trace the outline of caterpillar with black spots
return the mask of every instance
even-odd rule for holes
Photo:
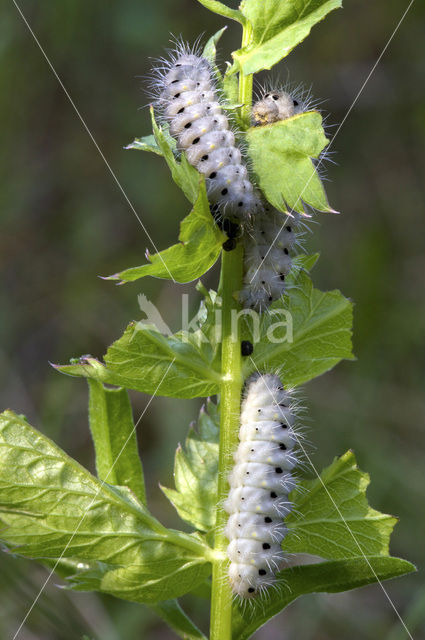
[[[229,517],[224,533],[229,541],[227,553],[230,562],[228,573],[231,587],[234,594],[243,598],[250,598],[262,593],[277,581],[276,574],[281,568],[285,558],[281,544],[288,530],[283,521],[293,507],[287,495],[297,486],[293,471],[298,462],[297,455],[294,451],[297,441],[294,426],[295,420],[293,400],[289,391],[285,390],[279,377],[272,374],[255,374],[246,382],[246,392],[242,404],[239,435],[239,445],[234,455],[235,464],[229,476],[230,491],[223,506]]]
[[[239,300],[243,306],[261,312],[268,308],[273,301],[277,300],[284,294],[286,287],[286,279],[292,267],[291,253],[297,241],[297,227],[300,215],[294,213],[292,217],[286,216],[266,205],[264,212],[257,215],[250,228],[243,238],[244,250],[243,287],[239,294]]]
[[[216,85],[213,70],[208,60],[192,51],[188,46],[181,43],[171,57],[162,61],[162,65],[154,70],[152,86],[157,94],[157,104],[169,126],[170,134],[176,139],[178,151],[184,151],[188,160],[206,179],[207,192],[209,201],[222,216],[244,221],[250,218],[262,208],[260,198],[248,176],[248,172],[227,115],[223,111]]]
[[[301,223],[301,215],[295,212],[285,215],[266,204],[261,212],[255,217],[249,230],[244,236],[244,262],[243,287],[239,294],[239,300],[243,306],[261,313],[284,294],[287,286],[286,280],[292,265],[291,253],[298,242],[300,235],[298,228]],[[267,90],[262,89],[260,98],[254,102],[251,111],[251,119],[253,126],[270,125],[305,112],[317,106],[317,102],[312,99],[311,92],[300,86],[293,88],[287,86],[283,89],[275,89],[271,87]]]
[[[305,88],[301,85],[293,88],[288,84],[282,89],[278,89],[271,87],[268,90],[264,89],[260,90],[260,98],[253,103],[251,111],[251,118],[253,126],[262,126],[271,124],[294,116],[316,108],[321,103],[312,97],[310,90]]]
[[[299,102],[288,93],[283,91],[276,91],[265,94],[265,96],[254,104],[252,108],[252,119],[255,126],[270,124],[291,117],[300,111]]]
[[[161,65],[154,69],[152,87],[156,93],[156,103],[169,127],[170,134],[176,139],[178,151],[184,151],[189,162],[205,177],[208,197],[214,217],[222,226],[227,221],[236,220],[242,223],[242,240],[244,247],[244,268],[243,287],[239,294],[239,300],[243,306],[261,312],[283,295],[286,287],[286,279],[292,264],[290,252],[295,243],[294,224],[283,224],[283,215],[263,202],[259,192],[252,183],[240,149],[236,143],[235,136],[216,87],[214,72],[209,61],[182,42],[170,57],[162,60]],[[294,100],[288,92],[271,92],[253,105],[252,116],[255,123],[273,122],[277,112],[279,119],[293,116],[296,110],[305,110],[305,104]],[[237,233],[228,233],[229,239],[223,245],[223,250],[234,250],[236,243]]]

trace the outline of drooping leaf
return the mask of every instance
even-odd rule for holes
[[[252,27],[252,41],[245,47],[233,53],[233,57],[245,75],[255,73],[263,69],[269,69],[290,53],[295,46],[305,39],[314,25],[320,21],[331,11],[342,6],[342,0],[261,0],[241,0],[240,9],[243,16],[248,20]]]
[[[273,304],[267,314],[263,314],[258,324],[248,319],[245,324],[250,327],[244,336],[254,344],[254,353],[244,360],[243,371],[245,377],[256,371],[271,370],[281,371],[284,383],[289,387],[296,386],[322,374],[333,367],[342,359],[353,359],[351,347],[352,305],[339,291],[322,292],[314,288],[311,279],[304,270],[295,271],[288,281],[289,295]]]
[[[0,417],[0,539],[15,553],[45,561],[58,558],[74,560],[78,557],[78,571],[72,578],[73,583],[91,583],[98,590],[123,598],[140,602],[152,603],[178,597],[204,581],[211,571],[208,565],[209,549],[200,538],[165,528],[154,518],[129,490],[108,485],[99,481],[52,442],[34,429],[22,418],[7,410]]]
[[[151,609],[163,619],[179,636],[185,640],[207,640],[206,638],[181,607],[178,600],[174,599],[147,605]],[[96,590],[101,581],[101,576],[107,572],[106,566],[101,567],[100,563],[92,563],[82,562],[81,559],[49,560],[44,559],[42,564],[53,570],[68,582],[64,587],[76,590],[80,590],[84,581],[84,575],[90,571],[94,573],[97,571],[99,578],[95,585],[92,588]],[[205,590],[206,580],[194,589],[197,594],[203,593]]]
[[[293,601],[302,595],[312,593],[337,593],[353,589],[376,582],[378,578],[382,581],[403,575],[414,571],[415,567],[407,561],[399,558],[380,556],[376,557],[372,556],[366,560],[362,557],[343,560],[296,566],[286,569],[280,573],[281,582],[277,590],[270,592],[269,596],[256,598],[247,608],[235,603],[232,618],[233,640],[246,640],[252,636],[254,632]]]
[[[289,552],[300,553],[307,553],[331,560],[344,559],[359,556],[363,553],[371,556],[388,555],[390,535],[397,521],[395,517],[379,512],[369,506],[366,497],[366,490],[370,480],[368,475],[358,469],[354,455],[350,450],[323,470],[319,478],[299,481],[299,490],[294,498],[295,510],[286,519],[289,529],[289,534],[284,541],[283,548]]]
[[[170,279],[180,283],[187,283],[199,278],[212,267],[221,253],[222,245],[226,238],[216,225],[211,214],[205,189],[205,184],[203,180],[199,185],[199,195],[190,214],[182,221],[180,226],[179,243],[178,243],[154,255],[146,254],[151,263],[127,269],[108,278],[112,280],[118,280],[120,284],[133,281],[146,276],[152,276],[165,279]]]
[[[211,11],[215,13],[236,21],[242,24],[244,23],[244,17],[239,10],[232,9],[223,3],[217,0],[198,0],[202,5]]]
[[[310,111],[270,125],[250,128],[246,133],[250,156],[260,187],[269,202],[280,211],[291,211],[306,212],[303,203],[321,211],[333,211],[329,205],[323,186],[311,159],[318,158],[321,152],[328,143],[322,127],[322,118],[318,112]]]
[[[90,427],[95,446],[96,460],[96,468],[99,479],[113,485],[126,486],[132,490],[137,497],[142,503],[146,505],[146,498],[143,469],[139,455],[132,410],[127,391],[121,388],[113,389],[107,388],[100,382],[88,379],[89,389],[89,417]]]
[[[217,406],[209,400],[206,407],[201,408],[197,428],[191,426],[184,448],[178,447],[175,458],[174,475],[176,490],[160,487],[179,513],[180,517],[201,531],[207,531],[215,526],[215,514],[217,490],[219,437],[219,414]]]

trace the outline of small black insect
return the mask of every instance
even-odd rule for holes
[[[249,341],[244,339],[241,343],[241,352],[242,356],[248,356],[252,354],[254,350],[253,344]]]

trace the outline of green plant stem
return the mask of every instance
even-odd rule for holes
[[[241,105],[240,112],[241,118],[244,123],[246,128],[248,128],[250,124],[251,116],[252,92],[253,88],[253,75],[243,75],[241,71],[239,75],[239,102]],[[248,46],[250,44],[252,37],[252,25],[248,22],[243,26],[242,47]]]
[[[220,436],[216,533],[214,547],[216,558],[213,564],[211,618],[210,640],[231,640],[231,615],[232,595],[227,576],[227,562],[225,554],[228,542],[223,533],[227,515],[221,506],[229,491],[227,476],[233,464],[232,456],[237,446],[238,438],[241,391],[243,381],[241,371],[241,348],[236,325],[232,318],[239,308],[233,294],[242,287],[242,262],[243,254],[242,247],[239,243],[236,249],[229,252],[223,252],[221,277],[222,289],[222,376],[220,406]]]
[[[232,317],[240,309],[233,294],[242,287],[243,250],[240,243],[232,252],[223,251],[221,274],[222,312],[222,374],[220,408],[220,433],[216,532],[214,544],[215,559],[213,565],[210,634],[210,640],[232,640],[232,593],[227,576],[228,564],[225,553],[228,543],[224,533],[227,516],[222,507],[222,503],[227,496],[229,488],[227,478],[233,463],[233,453],[236,449],[238,442],[240,407],[243,380],[240,341],[238,335],[233,335],[237,330],[237,323],[232,321]],[[252,97],[253,75],[245,76],[239,73],[239,100],[242,105],[241,116],[246,126],[250,125],[250,112]],[[247,23],[243,26],[242,47],[250,43],[252,36],[251,24]]]

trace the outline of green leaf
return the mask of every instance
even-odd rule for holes
[[[193,204],[197,201],[200,189],[199,184],[203,180],[203,176],[192,166],[188,162],[184,153],[181,154],[180,163],[176,157],[177,149],[176,141],[170,136],[167,125],[163,128],[157,125],[152,105],[150,109],[153,134],[141,138],[137,138],[125,148],[148,151],[164,157],[171,172],[173,180],[181,189],[189,201]]]
[[[184,398],[205,397],[218,393],[221,380],[219,342],[211,344],[201,330],[182,332],[169,336],[164,336],[152,325],[140,322],[130,324],[121,338],[112,344],[105,357],[106,367],[95,358],[85,357],[76,364],[55,366],[58,370],[69,375],[91,378],[105,383],[120,386],[150,394]]]
[[[369,476],[358,469],[354,453],[348,451],[323,470],[319,478],[311,480],[301,480],[295,495],[290,497],[294,500],[294,511],[285,520],[290,532],[284,541],[283,548],[292,553],[307,553],[327,559],[336,560],[359,556],[363,553],[369,556],[388,555],[390,536],[397,521],[395,517],[378,512],[369,506],[366,497],[366,489],[370,482]]]
[[[105,279],[116,280],[121,284],[134,281],[145,276],[151,276],[183,283],[188,283],[200,277],[212,267],[217,260],[221,252],[222,245],[226,238],[216,225],[211,214],[206,192],[205,181],[195,168],[190,165],[182,152],[180,163],[175,156],[176,143],[169,135],[168,130],[164,130],[156,124],[154,113],[151,107],[152,124],[154,135],[136,140],[126,148],[136,148],[151,151],[163,156],[171,171],[173,179],[194,206],[191,212],[181,223],[178,243],[153,255],[145,254],[150,263],[124,270]],[[221,35],[223,28],[209,40],[206,46],[208,55],[213,56],[216,43]]]
[[[412,564],[402,559],[390,557],[372,556],[366,560],[362,557],[343,560],[297,566],[286,569],[279,574],[281,581],[278,588],[265,596],[256,598],[247,607],[235,602],[233,609],[232,625],[233,629],[232,640],[247,640],[258,629],[290,603],[302,595],[310,593],[337,593],[357,588],[368,584],[393,578],[412,572],[416,569]]]
[[[292,263],[292,272],[287,280],[294,285],[294,281],[298,276],[299,271],[302,269],[308,272],[310,272],[320,257],[319,253],[313,254],[299,254],[294,257]]]
[[[133,142],[123,148],[127,150],[129,149],[140,150],[154,153],[161,156],[164,156],[163,150],[158,144],[155,135],[151,134],[140,138],[135,138]],[[169,149],[170,149],[177,154],[177,144],[175,139],[170,135],[168,126],[166,123],[161,129],[162,135],[165,140],[166,144],[165,148],[168,154]],[[152,110],[151,115],[152,117]]]
[[[245,377],[258,370],[276,370],[282,373],[284,384],[291,387],[296,386],[316,377],[335,366],[342,359],[353,359],[351,347],[352,305],[339,291],[322,292],[314,288],[311,280],[307,273],[301,270],[292,274],[288,281],[289,295],[273,304],[268,313],[261,315],[258,332],[252,320],[246,320],[246,324],[249,328],[244,336],[254,344],[253,356],[244,360],[243,373]]]
[[[211,574],[211,567],[209,563],[203,563],[187,553],[183,556],[170,545],[165,545],[163,549],[155,548],[152,544],[146,551],[143,562],[118,566],[99,562],[96,567],[89,566],[86,570],[82,564],[79,572],[68,578],[68,587],[76,591],[97,591],[109,594],[125,600],[151,605],[170,599],[182,596],[190,592],[205,580]]]
[[[217,0],[198,0],[202,5],[211,11],[215,13],[236,21],[242,24],[245,22],[244,17],[239,10],[232,9]]]
[[[170,137],[168,132],[159,127],[156,122],[153,108],[151,106],[151,116],[153,132],[156,143],[168,165],[174,181],[181,189],[189,201],[193,204],[198,200],[200,188],[199,183],[204,179],[195,168],[189,164],[183,152],[181,159],[179,163],[175,155],[175,142]]]
[[[186,640],[206,640],[205,636],[198,629],[180,606],[177,600],[167,600],[167,601],[150,604],[149,607],[158,615],[182,638]],[[70,579],[68,587],[73,588],[73,580],[75,579],[74,586],[75,590],[80,590],[82,582],[81,576],[84,575],[84,571],[99,569],[100,564],[92,563],[91,566],[78,560],[68,560],[55,561],[57,560],[48,561],[44,560],[43,564],[51,569],[54,569],[56,573],[65,579]],[[195,588],[197,595],[206,591],[209,599],[207,583],[205,581]],[[80,581],[77,575],[80,574]],[[92,588],[96,589],[96,585]]]
[[[73,583],[91,585],[98,590],[123,598],[139,602],[152,603],[179,597],[203,582],[210,573],[210,550],[200,538],[165,528],[155,519],[130,491],[110,486],[98,480],[49,440],[13,412],[7,411],[0,416],[0,507],[1,539],[15,553],[44,561],[58,558],[78,560],[80,569],[72,578]]]
[[[294,210],[305,214],[303,203],[321,211],[333,211],[329,205],[323,186],[311,159],[318,158],[321,152],[328,143],[323,130],[321,115],[315,111],[304,113],[270,125],[251,128],[246,133],[250,156],[259,185],[268,201],[279,210],[284,212]]]
[[[366,489],[369,483],[369,476],[359,470],[353,453],[349,451],[323,470],[319,478],[312,480],[301,480],[290,496],[294,504],[294,510],[285,520],[289,531],[283,542],[283,550],[289,553],[308,553],[331,561],[290,567],[279,573],[278,588],[255,600],[251,607],[244,607],[235,603],[233,621],[235,639],[242,640],[248,638],[271,617],[279,612],[300,595],[317,592],[335,593],[404,574],[414,570],[414,566],[404,560],[388,557],[390,536],[397,519],[381,513],[369,507],[366,497]]]
[[[207,531],[215,526],[215,511],[217,495],[218,465],[219,435],[219,412],[217,406],[208,399],[206,408],[202,407],[198,422],[198,428],[191,427],[185,443],[185,451],[179,445],[175,458],[174,474],[176,490],[160,487],[179,513],[180,517],[201,531]]]
[[[124,148],[127,150],[132,149],[136,150],[140,150],[154,153],[161,156],[163,155],[161,150],[157,144],[155,138],[153,134],[140,138],[135,138],[133,142],[129,144]]]
[[[105,358],[106,365],[113,375],[123,381],[123,386],[151,394],[156,392],[160,395],[189,398],[204,397],[217,393],[221,378],[220,370],[212,367],[216,355],[210,344],[198,341],[198,334],[191,332],[181,332],[169,337],[164,336],[148,325],[130,325],[123,336],[109,348]],[[167,370],[166,384],[160,384]]]
[[[208,39],[207,43],[206,43],[202,53],[202,56],[208,60],[214,68],[215,70],[217,69],[216,64],[216,60],[217,44],[225,31],[226,31],[227,27],[225,26]]]
[[[342,6],[342,0],[261,0],[241,0],[240,11],[252,26],[252,39],[248,45],[233,53],[233,57],[238,64],[244,75],[252,74],[264,69],[269,69],[290,53],[295,46],[305,39],[314,25],[320,21],[331,11]]]
[[[137,497],[142,503],[146,505],[146,498],[143,469],[139,455],[132,410],[127,391],[121,388],[115,389],[105,388],[103,384],[97,381],[89,379],[89,417],[90,427],[95,446],[96,460],[96,468],[99,479],[114,485],[125,486],[132,490]]]
[[[318,256],[299,257],[294,261],[296,267],[288,278],[288,288],[290,295],[272,305],[267,314],[260,315],[241,312],[241,339],[250,340],[254,345],[254,355],[244,359],[243,368],[244,379],[256,371],[270,368],[282,371],[285,385],[296,386],[328,371],[342,359],[352,359],[351,345],[352,305],[339,291],[324,292],[314,289],[310,278],[302,269],[312,267]],[[215,319],[220,316],[221,300],[215,292],[208,292],[200,287],[205,296],[195,323],[197,328],[188,332],[181,332],[167,337],[161,334],[154,326],[140,322],[130,324],[123,336],[111,346],[105,358],[107,368],[94,358],[85,357],[76,364],[56,366],[59,370],[70,375],[86,377],[152,394],[186,398],[205,397],[219,393],[221,378],[221,326]]]
[[[171,600],[159,603],[151,607],[179,636],[185,640],[207,640],[203,633],[199,630],[185,613],[176,600]]]
[[[222,245],[226,238],[216,225],[211,214],[206,193],[204,180],[199,183],[199,194],[192,210],[188,216],[182,221],[180,226],[179,243],[153,255],[146,254],[151,263],[136,267],[130,268],[106,278],[112,280],[118,280],[120,284],[133,281],[146,276],[152,276],[165,279],[170,279],[180,283],[190,282],[200,277],[212,267],[221,253]]]

